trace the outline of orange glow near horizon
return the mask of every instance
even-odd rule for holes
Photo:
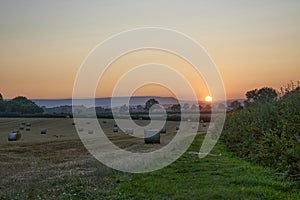
[[[170,53],[158,50],[144,50],[131,53],[121,57],[111,64],[105,72],[99,82],[98,87],[96,92],[96,96],[112,96],[113,90],[119,79],[129,71],[138,66],[147,63],[157,63],[165,65],[170,67],[175,70],[187,80],[191,86],[195,94],[197,99],[204,99],[204,94],[208,94],[208,89],[204,81],[201,76],[191,65],[181,58]],[[159,87],[156,85],[149,85],[141,88],[132,95],[135,96],[159,96],[166,97],[168,96],[176,98],[175,94],[168,90],[164,87]],[[149,75],[156,76],[162,76],[160,77],[168,76],[168,74],[164,74],[165,71],[161,70],[162,71],[154,71],[150,74],[146,74],[142,73],[134,77],[138,79],[146,79]],[[181,90],[180,96],[185,96],[185,100],[193,99],[190,94],[186,94],[184,90]],[[174,80],[171,84],[175,85],[177,84],[177,80]],[[129,82],[122,87],[125,87],[131,84],[131,82]],[[177,87],[180,92],[180,85],[177,85]],[[118,96],[126,96],[126,94],[121,94]]]
[[[172,29],[184,33],[202,45],[216,64],[222,77],[228,99],[238,99],[245,98],[245,93],[250,90],[267,86],[279,89],[291,81],[299,81],[300,67],[300,3],[296,1],[275,1],[271,4],[266,1],[253,2],[249,1],[239,4],[234,1],[210,1],[205,3],[201,1],[188,2],[173,0],[171,9],[168,1],[141,1],[133,0],[129,2],[98,1],[88,4],[82,1],[70,2],[66,1],[60,2],[32,1],[28,3],[16,3],[12,1],[1,1],[0,6],[0,25],[1,29],[0,38],[1,42],[0,51],[0,92],[6,100],[19,96],[25,96],[31,99],[63,99],[72,97],[73,87],[77,72],[83,62],[93,48],[111,36],[121,32],[139,27],[153,26]],[[208,90],[202,77],[187,63],[182,59],[170,54],[162,52],[144,51],[124,56],[113,63],[99,83],[96,93],[96,97],[109,97],[117,80],[128,70],[138,65],[150,62],[155,62],[167,65],[172,67],[188,79],[199,100],[204,100],[206,95],[211,94],[216,102],[218,98],[213,92]],[[135,95],[144,96],[167,96],[172,94],[161,88],[149,86],[137,91]],[[183,95],[189,100],[189,95],[182,91]],[[163,77],[167,75],[156,72],[158,76]]]

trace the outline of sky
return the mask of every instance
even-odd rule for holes
[[[245,91],[266,86],[278,88],[286,84],[291,80],[296,81],[300,80],[300,1],[296,0],[255,0],[251,1],[245,0],[208,1],[190,0],[183,1],[179,0],[131,0],[87,1],[75,0],[71,1],[63,0],[44,1],[32,0],[21,1],[13,0],[0,0],[0,93],[7,99],[20,95],[33,99],[72,98],[73,85],[80,66],[95,46],[111,36],[120,32],[139,27],[159,27],[172,29],[183,33],[191,37],[204,47],[217,66],[222,77],[226,91],[227,99],[244,98]],[[136,60],[149,61],[149,57],[154,58],[155,62],[167,63],[186,74],[196,92],[199,99],[204,99],[209,93],[205,84],[199,77],[193,77],[192,67],[185,64],[170,55],[149,51],[122,58],[114,63],[110,72],[99,84],[96,97],[110,96],[112,86],[121,75],[119,72],[122,67],[136,64]],[[165,89],[146,86],[136,91],[134,95],[148,95],[167,96],[171,94]],[[157,76],[165,76],[161,73],[157,72]]]

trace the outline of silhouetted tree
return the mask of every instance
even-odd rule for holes
[[[105,109],[103,107],[99,106],[97,107],[95,107],[96,113],[101,113],[105,112]]]
[[[184,111],[185,110],[188,110],[189,108],[189,104],[187,103],[186,102],[183,106]]]
[[[265,87],[258,90],[257,89],[253,90],[247,92],[246,95],[247,100],[245,101],[246,105],[247,105],[254,102],[268,102],[273,101],[277,99],[278,95],[275,89],[267,87]]]
[[[212,109],[211,105],[207,104],[202,110],[205,112],[211,112],[211,107]]]
[[[280,88],[280,97],[283,98],[284,98],[295,93],[299,93],[300,91],[300,81],[297,81],[297,83],[295,83],[292,81],[285,86]]]
[[[237,110],[242,108],[242,106],[240,102],[236,100],[232,102],[231,102],[230,106],[233,110]]]
[[[194,104],[191,106],[191,110],[196,110],[197,107],[196,104]]]
[[[20,96],[8,101],[7,100],[6,107],[6,112],[18,112],[24,114],[42,113],[44,112],[42,108],[38,106],[33,102],[25,97]]]
[[[143,111],[144,109],[144,107],[140,105],[139,105],[136,107],[138,111]]]
[[[171,110],[175,112],[179,112],[181,109],[181,105],[179,104],[175,104],[171,106]]]
[[[5,100],[4,102],[3,97],[1,93],[0,94],[0,112],[4,112],[5,110]]]
[[[204,107],[199,104],[198,107],[199,107],[199,111],[201,111],[203,108]]]
[[[121,106],[119,110],[120,113],[124,113],[128,111],[129,109],[126,104],[125,104]]]
[[[159,104],[159,102],[153,98],[151,99],[149,99],[145,104],[145,110],[149,111],[149,110],[153,105],[158,104]]]

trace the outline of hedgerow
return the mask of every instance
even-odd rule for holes
[[[298,87],[290,91],[288,91],[277,100],[269,102],[254,102],[242,109],[229,113],[225,123],[222,139],[231,151],[235,152],[238,155],[252,162],[276,169],[277,171],[293,178],[297,181],[300,181],[300,88]]]

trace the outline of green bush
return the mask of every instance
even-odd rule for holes
[[[274,168],[280,172],[292,177],[298,181],[300,181],[300,90],[297,89],[293,92],[289,92],[282,96],[279,100],[270,102],[256,102],[251,104],[243,109],[230,113],[227,118],[222,136],[223,140],[230,149],[240,156],[253,162],[261,164],[261,165]]]

